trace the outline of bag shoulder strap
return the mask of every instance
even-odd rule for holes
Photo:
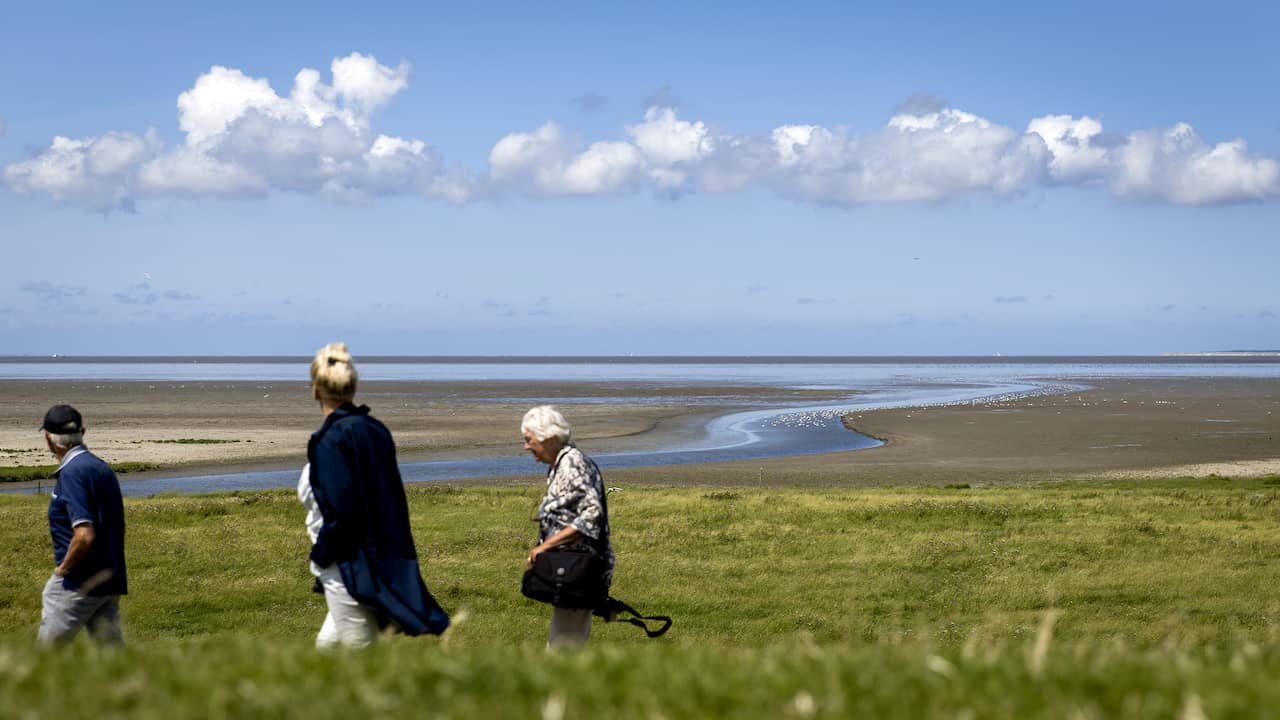
[[[603,480],[603,476],[597,464],[584,454],[584,458],[596,469],[595,476],[599,481],[599,492],[604,532],[610,532],[607,497],[608,492]],[[587,543],[599,557],[603,557],[607,554],[603,551],[602,538],[587,538]],[[554,463],[549,467],[547,475],[548,479],[557,471],[561,461],[567,453],[562,451],[557,457]],[[577,448],[571,442],[566,448]]]
[[[607,622],[622,621],[642,628],[649,638],[660,637],[668,631],[672,624],[672,620],[669,616],[661,615],[644,616],[624,602],[609,596],[604,605],[594,611],[594,614],[600,616]],[[651,630],[644,620],[658,621],[663,624],[656,629]],[[626,613],[632,616],[628,618],[619,618],[620,613]]]

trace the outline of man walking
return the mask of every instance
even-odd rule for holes
[[[59,461],[48,514],[56,567],[43,592],[42,612],[38,640],[42,645],[71,641],[82,627],[97,642],[115,644],[122,642],[119,614],[119,596],[127,593],[124,548],[125,527],[121,494],[118,479],[108,465],[90,452],[83,444],[84,427],[80,412],[68,405],[54,405],[45,415],[42,427],[48,448]]]

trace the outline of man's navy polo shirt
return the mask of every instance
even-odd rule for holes
[[[87,580],[91,584],[86,593],[92,595],[122,595],[128,593],[124,553],[125,528],[122,499],[117,477],[106,463],[80,447],[73,449],[57,472],[57,479],[51,498],[48,514],[55,564],[62,564],[74,533],[73,527],[86,521],[93,524],[94,538],[87,554],[71,569],[62,582],[66,590],[78,590]],[[110,571],[104,578],[103,570]]]

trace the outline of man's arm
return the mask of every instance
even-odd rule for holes
[[[55,570],[55,574],[60,577],[66,576],[75,565],[79,563],[88,552],[95,538],[95,532],[91,522],[83,522],[73,527],[73,536],[61,564]]]

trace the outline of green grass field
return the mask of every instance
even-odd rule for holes
[[[34,650],[40,591],[52,568],[43,497],[0,496],[0,541],[9,567],[0,590],[0,717],[57,717],[93,708],[96,715],[140,717],[318,717],[383,716],[648,717],[1280,717],[1280,598],[1280,490],[1275,481],[1213,478],[1150,482],[1049,484],[1024,487],[838,490],[625,487],[609,499],[619,564],[614,594],[645,611],[670,613],[677,622],[666,638],[648,641],[635,627],[597,623],[587,650],[549,655],[543,651],[548,611],[517,592],[524,554],[533,537],[537,487],[412,487],[408,492],[427,584],[459,622],[443,639],[391,637],[365,653],[318,654],[311,645],[324,613],[322,597],[311,594],[301,507],[289,492],[128,500],[130,595],[122,602],[128,648],[102,653],[83,641],[56,652]]]
[[[58,467],[57,463],[40,465],[9,467],[0,467],[0,483],[7,482],[18,482],[40,480],[52,480]],[[110,463],[110,467],[118,474],[123,474],[157,469],[159,467],[156,463],[129,461]]]

